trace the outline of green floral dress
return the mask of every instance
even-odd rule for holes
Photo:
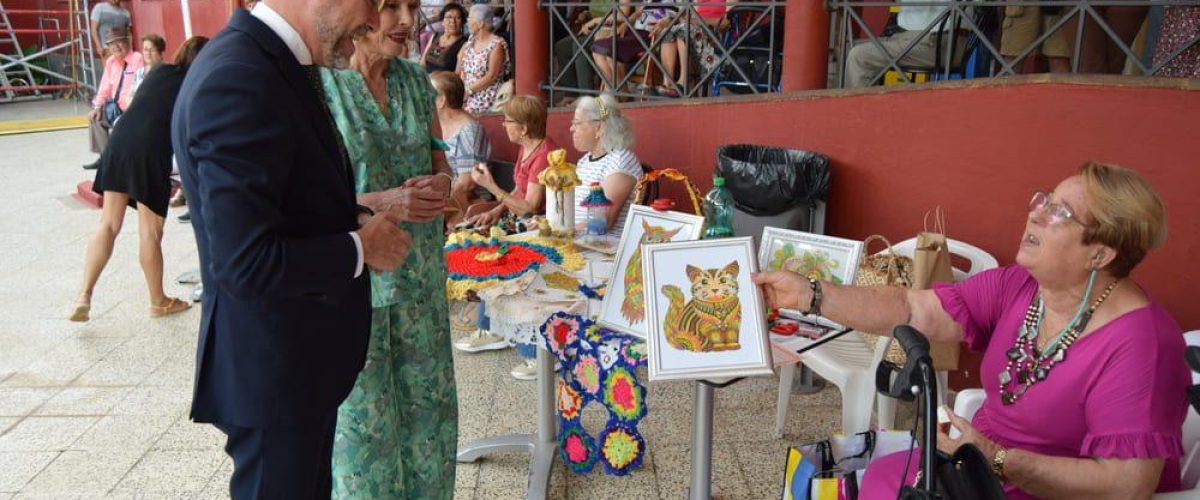
[[[457,439],[457,403],[445,287],[447,277],[443,253],[443,221],[439,219],[426,224],[402,223],[401,228],[412,234],[413,247],[399,271],[371,274],[372,326],[367,362],[347,400],[339,407],[333,455],[334,498],[449,499],[453,496]],[[386,73],[390,112],[384,117],[359,72],[321,70],[327,100],[352,162],[358,193],[381,191],[402,185],[408,179],[433,173],[430,146],[430,129],[436,94],[424,69],[410,62],[393,58]]]

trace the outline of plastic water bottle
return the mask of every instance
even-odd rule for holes
[[[725,187],[724,177],[714,176],[713,183],[714,187],[704,196],[703,208],[706,219],[706,227],[704,238],[709,239],[730,237],[734,236],[732,225],[734,202],[732,195]]]

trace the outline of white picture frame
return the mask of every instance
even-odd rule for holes
[[[647,226],[661,230],[660,239],[667,233],[671,233],[668,241],[693,241],[701,238],[704,225],[704,217],[675,211],[658,211],[643,205],[632,205],[623,228],[606,290],[596,322],[607,329],[642,338],[647,336],[644,292],[641,301],[633,300],[626,304],[627,279],[626,274],[630,262],[640,260],[641,255],[638,249]],[[633,283],[641,283],[644,291],[644,281],[640,281],[641,264],[634,267],[638,276],[632,279]]]
[[[753,238],[744,237],[647,245],[643,247],[643,270],[647,297],[648,355],[650,381],[686,379],[702,380],[769,375],[773,373],[772,350],[767,334],[765,310],[761,290],[751,282],[751,274],[758,270]],[[697,294],[708,293],[725,298],[730,287],[726,277],[736,283],[736,305],[730,305],[726,299],[698,304]],[[725,321],[740,313],[740,319],[732,326]],[[684,325],[706,324],[703,330],[690,329]],[[700,285],[702,279],[712,285]]]
[[[807,277],[810,272],[819,274],[818,279],[844,285],[854,285],[865,244],[860,241],[793,230],[771,227],[765,227],[761,236],[758,256],[759,262],[764,271],[788,270]],[[787,317],[797,318],[806,317],[801,311],[786,309],[779,311]]]

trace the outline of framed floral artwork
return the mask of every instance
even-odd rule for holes
[[[609,278],[608,285],[597,321],[600,325],[615,331],[643,338],[647,336],[646,325],[645,298],[640,249],[645,245],[657,243],[698,240],[702,234],[704,217],[671,211],[658,211],[642,205],[633,205],[627,217]]]
[[[647,245],[642,248],[642,262],[645,281],[648,336],[648,363],[650,380],[691,379],[716,379],[772,374],[771,347],[767,337],[766,318],[761,291],[749,278],[757,269],[753,238],[745,237]]]
[[[864,245],[862,241],[841,238],[773,227],[765,227],[761,238],[758,257],[765,271],[775,271],[784,270],[793,272],[808,278],[813,278],[838,284],[854,284]],[[782,313],[790,317],[802,317],[802,312],[783,309]]]

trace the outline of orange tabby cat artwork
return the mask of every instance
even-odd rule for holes
[[[739,263],[734,261],[720,269],[701,269],[690,265],[686,266],[686,273],[691,284],[692,299],[686,302],[681,289],[673,285],[664,285],[660,291],[668,298],[669,304],[664,322],[664,336],[670,346],[680,350],[695,352],[709,352],[740,350],[739,336],[741,321],[741,306],[738,294]]]
[[[643,245],[649,244],[670,242],[684,227],[678,227],[672,230],[668,230],[663,226],[653,226],[643,220],[642,223],[643,233],[627,264],[624,276],[625,296],[620,309],[622,315],[632,326],[644,320],[645,314],[645,308],[642,289],[643,283],[641,257],[641,249]]]

